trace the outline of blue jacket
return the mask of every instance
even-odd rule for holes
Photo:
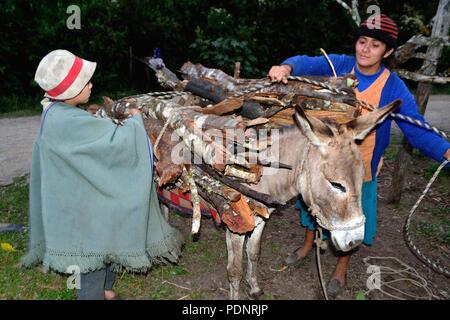
[[[443,155],[450,147],[450,143],[432,131],[399,119],[394,119],[400,128],[410,144],[415,148],[419,149],[423,154],[439,162],[445,161]],[[401,99],[403,102],[396,112],[419,120],[425,122],[424,117],[419,113],[418,108],[413,96],[402,80],[392,71],[381,93],[380,107],[385,106],[397,99]],[[304,55],[299,55],[287,59],[282,63],[292,66],[292,76],[310,75],[333,76],[332,71],[325,57],[323,56],[311,57]],[[359,72],[355,66],[356,60],[354,56],[330,54],[329,57],[335,68],[338,77],[352,72],[353,67],[359,83],[358,88],[361,91],[365,90],[381,73],[384,69],[384,65],[377,74],[368,76]],[[377,126],[376,131],[376,142],[371,162],[372,176],[375,177],[379,162],[390,141],[390,131],[392,118],[388,117],[384,122]]]

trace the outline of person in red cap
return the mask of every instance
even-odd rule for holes
[[[97,64],[78,57],[66,50],[55,50],[46,55],[40,62],[34,79],[45,92],[44,107],[39,131],[33,147],[30,175],[29,195],[30,239],[28,252],[22,259],[22,265],[27,267],[42,263],[45,268],[64,273],[74,273],[71,285],[78,289],[77,296],[79,300],[105,299],[110,300],[118,297],[112,290],[117,271],[124,270],[146,272],[157,262],[177,262],[183,242],[182,234],[168,224],[162,216],[153,180],[153,153],[139,109],[130,109],[130,117],[120,127],[108,119],[94,117],[78,105],[88,102],[92,87],[91,79]]]
[[[329,58],[334,66],[337,76],[353,73],[359,82],[355,90],[356,97],[380,108],[387,105],[397,99],[401,99],[403,103],[396,112],[424,122],[423,116],[418,112],[418,108],[413,96],[404,83],[396,74],[390,71],[384,66],[383,61],[391,55],[397,47],[398,31],[396,23],[386,15],[382,14],[362,22],[356,33],[355,56],[330,54]],[[376,231],[377,177],[382,165],[382,156],[390,140],[391,119],[389,117],[364,139],[360,145],[360,150],[363,158],[365,170],[365,177],[362,189],[362,202],[363,212],[366,218],[364,239],[363,243],[369,246],[373,244]],[[450,144],[435,133],[431,131],[396,118],[396,122],[412,146],[418,149],[425,155],[441,162],[445,159],[450,159]],[[299,55],[287,59],[280,65],[271,67],[268,76],[273,80],[287,83],[287,76],[292,75],[297,76],[308,75],[333,76],[332,70],[324,56],[311,57],[303,55]],[[301,198],[296,205],[301,209],[301,224],[306,227],[305,243],[285,259],[285,265],[297,267],[314,246],[314,232],[317,227],[316,220],[311,216]],[[342,253],[339,257],[336,267],[328,284],[327,290],[330,297],[336,297],[344,286],[351,253]]]

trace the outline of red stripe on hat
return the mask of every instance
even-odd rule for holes
[[[386,30],[387,30],[391,32],[396,33],[398,32],[398,29],[394,27],[386,26],[388,25],[384,25],[380,28]]]
[[[53,97],[59,96],[60,95],[66,91],[73,83],[80,73],[83,65],[83,61],[80,57],[75,57],[75,60],[73,64],[66,77],[54,88],[48,91],[47,90],[47,94]]]
[[[391,31],[387,29],[382,29],[382,31],[388,34],[392,37],[396,39],[398,37],[398,33],[396,32]]]

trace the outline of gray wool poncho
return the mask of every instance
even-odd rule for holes
[[[116,271],[123,269],[135,271],[146,271],[156,262],[177,262],[183,242],[181,234],[167,223],[161,214],[153,180],[152,152],[141,116],[135,116],[128,119],[123,126],[117,126],[109,120],[94,117],[84,110],[60,102],[51,105],[42,115],[41,126],[33,148],[30,176],[30,237],[29,252],[21,259],[24,267],[42,263],[46,267],[66,274],[68,266],[77,265],[82,273],[104,268],[107,263]]]

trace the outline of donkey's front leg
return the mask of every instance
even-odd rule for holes
[[[264,293],[259,287],[257,279],[257,271],[258,261],[260,256],[261,238],[262,234],[265,224],[265,220],[258,216],[255,219],[256,226],[247,240],[246,249],[248,260],[247,271],[245,279],[250,288],[249,294],[251,298],[257,299]]]
[[[230,285],[230,299],[235,300],[239,299],[239,288],[243,273],[243,268],[242,264],[243,256],[243,246],[245,238],[245,235],[233,233],[227,228],[226,233],[226,239],[228,255],[228,260],[227,269],[228,277]]]

